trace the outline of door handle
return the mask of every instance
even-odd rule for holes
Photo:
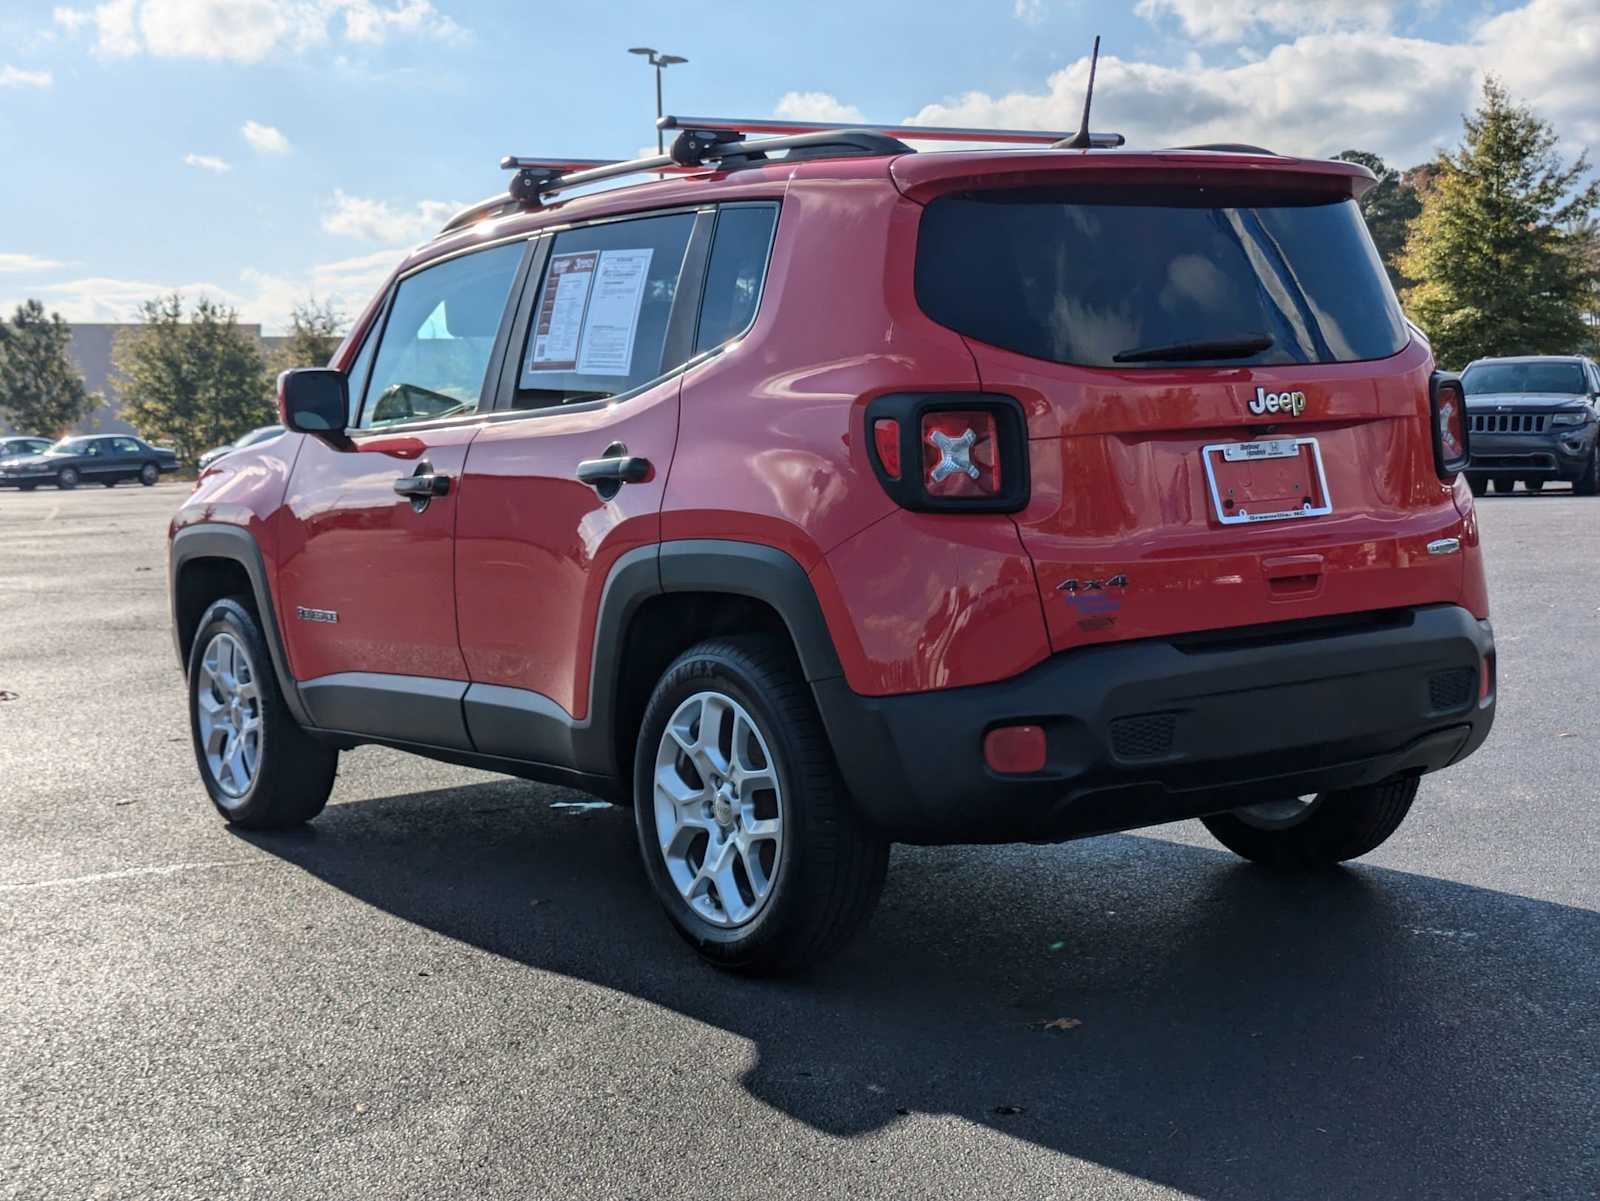
[[[399,495],[407,497],[411,500],[413,507],[420,511],[433,498],[447,495],[450,490],[450,477],[446,474],[434,472],[430,463],[424,460],[419,462],[413,475],[396,479],[393,483],[393,490]]]
[[[650,477],[652,466],[647,458],[628,455],[626,446],[620,442],[612,442],[600,458],[580,461],[576,469],[576,477],[579,481],[596,489],[602,499],[609,500],[616,495],[622,484],[643,482]]]

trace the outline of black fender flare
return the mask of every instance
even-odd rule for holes
[[[169,552],[169,602],[171,610],[174,642],[181,668],[187,670],[187,649],[180,642],[179,581],[185,567],[196,560],[227,560],[240,566],[248,577],[281,692],[292,716],[302,726],[312,725],[296,681],[292,675],[260,547],[251,533],[243,527],[210,523],[202,523],[181,528],[172,536]]]

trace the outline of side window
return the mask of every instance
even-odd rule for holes
[[[561,233],[554,240],[527,331],[514,406],[521,409],[607,397],[629,391],[653,379],[675,364],[664,363],[666,338],[681,271],[695,216],[687,213],[584,226]]]
[[[138,444],[127,438],[118,438],[113,440],[113,448],[117,454],[126,455],[136,455],[142,453]]]
[[[88,442],[84,445],[82,453],[91,457],[100,457],[104,455],[106,451],[105,443],[101,440],[96,439]]]
[[[358,427],[379,428],[403,422],[444,418],[475,412],[510,289],[526,247],[521,241],[451,259],[407,277],[398,285],[373,363]]]
[[[363,343],[347,374],[347,389],[350,407],[349,424],[354,426],[362,407],[366,387],[378,341],[383,315],[381,309],[372,326],[367,332]]]
[[[761,294],[777,212],[776,206],[726,207],[719,211],[710,255],[695,342],[695,353],[718,345],[742,333],[754,319]]]

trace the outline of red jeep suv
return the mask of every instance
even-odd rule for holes
[[[1278,868],[1314,868],[1368,853],[1397,829],[1426,773],[1460,761],[1483,743],[1494,717],[1494,650],[1467,461],[1461,389],[1401,314],[1354,201],[1374,180],[1362,167],[1230,146],[1134,153],[1080,138],[1076,146],[916,153],[892,134],[1047,143],[1060,136],[663,119],[678,132],[672,155],[620,164],[515,160],[511,192],[466,211],[403,263],[326,368],[287,372],[279,384],[285,437],[231,454],[206,471],[171,526],[171,597],[201,779],[225,819],[252,829],[304,823],[325,806],[340,751],[368,743],[586,790],[633,807],[645,868],[675,927],[712,962],[751,971],[792,969],[831,951],[862,923],[880,891],[890,843],[1057,841],[1196,817],[1240,856]],[[646,170],[646,181],[581,195],[583,184]]]

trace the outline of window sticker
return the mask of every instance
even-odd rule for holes
[[[570,252],[553,256],[536,320],[526,373],[571,372],[592,375],[627,376],[630,372],[639,317],[653,248]]]
[[[538,311],[528,371],[572,371],[576,366],[585,310],[599,255],[597,251],[588,251],[554,255],[551,261],[546,288]]]

